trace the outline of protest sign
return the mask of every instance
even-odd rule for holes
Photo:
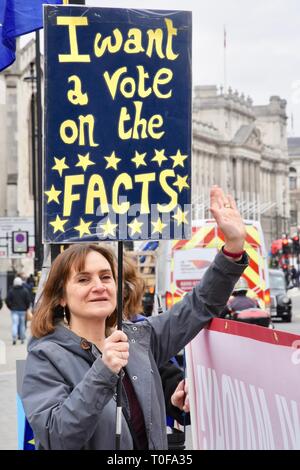
[[[180,239],[189,237],[191,192],[191,13],[182,11],[158,11],[68,6],[45,6],[45,104],[44,236],[45,242],[56,243],[110,239],[120,240],[137,239]]]
[[[253,449],[261,450],[282,449],[300,449],[300,401],[299,397],[300,379],[300,336],[244,323],[219,319],[214,319],[208,329],[202,330],[186,348],[191,409],[191,418],[194,449]]]

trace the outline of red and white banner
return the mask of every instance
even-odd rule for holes
[[[219,319],[214,319],[208,328],[201,331],[197,336],[186,348],[193,443],[193,449],[300,449],[300,348],[300,336],[244,323]]]

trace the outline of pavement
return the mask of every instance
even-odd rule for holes
[[[12,346],[11,329],[11,321],[10,312],[5,305],[0,311],[0,450],[14,450],[18,448],[17,433],[17,415],[16,392],[16,360],[26,358],[26,344],[22,345],[19,340],[16,345]],[[29,335],[27,330],[27,337]]]

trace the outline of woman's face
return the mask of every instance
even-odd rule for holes
[[[116,308],[116,285],[109,262],[99,252],[92,251],[87,254],[85,266],[82,272],[77,272],[73,269],[70,274],[65,290],[66,294],[62,302],[63,306],[68,306],[71,316],[84,319],[105,319],[113,313]]]

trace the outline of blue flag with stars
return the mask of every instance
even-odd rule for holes
[[[62,4],[63,0],[0,0],[0,71],[6,68],[14,62],[15,56],[16,43],[15,38],[22,35],[26,34],[43,27],[43,4]]]
[[[47,6],[45,10],[45,132],[44,195],[44,240],[48,243],[67,243],[84,241],[186,239],[190,237],[191,211],[191,41],[192,28],[191,12],[117,9],[111,8]]]

